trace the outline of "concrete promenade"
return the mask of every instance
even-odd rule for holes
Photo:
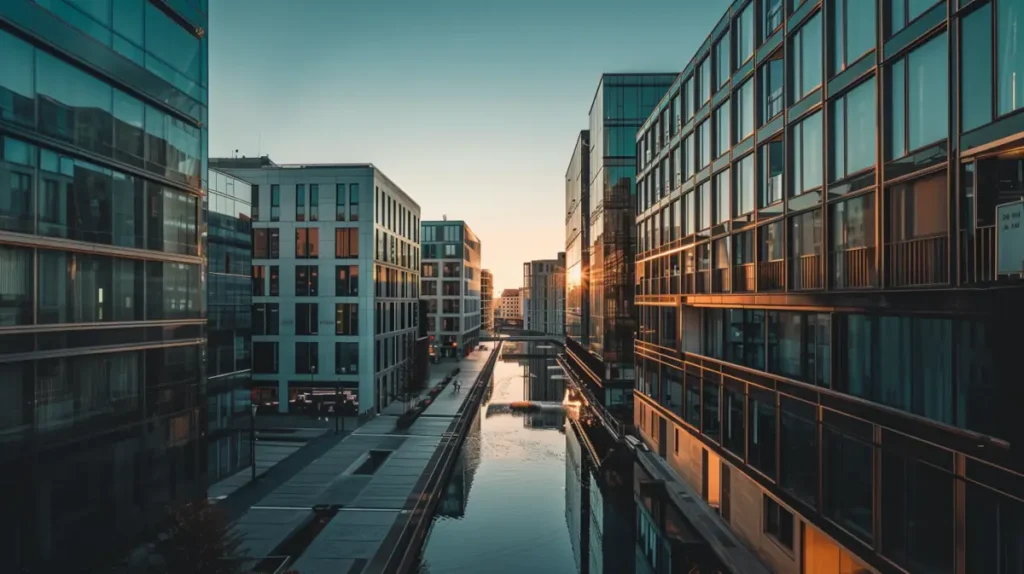
[[[454,393],[450,384],[408,429],[397,431],[394,424],[405,408],[397,402],[347,436],[309,443],[319,452],[302,467],[289,469],[272,489],[258,495],[243,488],[220,502],[229,507],[237,507],[232,499],[247,493],[251,502],[235,523],[249,557],[256,559],[275,556],[303,574],[360,572],[381,546],[396,520],[408,511],[421,496],[417,484],[459,409],[469,395],[469,385],[481,372],[494,348],[484,351],[475,351],[458,363],[451,361],[432,366],[428,386],[433,386],[458,365],[460,372],[456,378],[464,383],[461,392]],[[289,464],[291,456],[281,464]]]

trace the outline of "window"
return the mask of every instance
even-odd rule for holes
[[[920,238],[938,236],[947,232],[947,183],[945,171],[937,174],[892,187],[889,191],[889,202],[890,240],[894,242],[907,241]]]
[[[723,223],[730,220],[730,210],[729,197],[731,192],[729,170],[724,170],[714,175],[714,224]]]
[[[345,184],[336,184],[336,190],[335,194],[336,200],[336,212],[335,217],[336,221],[346,221],[346,206],[345,202],[346,192],[346,188]]]
[[[672,100],[671,127],[671,135],[674,136],[678,133],[682,124],[681,107],[681,101],[679,92],[676,92]]]
[[[335,238],[336,258],[358,258],[359,254],[359,247],[358,228],[339,228],[335,230]]]
[[[881,546],[882,554],[909,569],[926,572],[951,572],[955,571],[954,544],[954,482],[951,474],[925,463],[883,449],[881,468],[882,475],[881,504]]]
[[[777,140],[768,143],[761,147],[760,159],[761,167],[761,182],[760,207],[767,207],[783,200],[784,149],[782,140]]]
[[[725,359],[734,363],[744,365],[753,369],[764,370],[765,366],[764,346],[765,324],[764,310],[727,309],[707,312],[712,313],[719,313],[724,312],[727,323],[724,333],[725,339]]]
[[[771,311],[769,315],[768,371],[793,379],[827,388],[830,386],[830,319],[828,314],[814,313]]]
[[[336,374],[359,374],[359,350],[357,342],[335,342],[335,358]]]
[[[891,117],[886,134],[888,140],[887,159],[900,158],[907,153],[948,137],[948,61],[946,35],[942,34],[910,52],[907,56],[895,62],[889,69],[891,90],[887,97]],[[974,66],[975,62],[968,66],[964,66],[965,70]],[[865,129],[873,131],[873,123]]]
[[[252,335],[279,335],[279,307],[277,303],[254,303],[252,306]]]
[[[33,323],[33,286],[34,278],[33,261],[34,255],[33,250],[10,246],[0,245],[0,267],[4,279],[0,283],[0,326],[28,325]],[[53,280],[66,281],[65,277],[54,277]]]
[[[733,170],[734,174],[732,178],[734,187],[733,197],[734,205],[734,215],[738,217],[750,213],[754,208],[754,196],[755,192],[754,171],[754,157],[751,153],[735,164]]]
[[[775,442],[776,428],[776,413],[774,401],[774,396],[770,393],[760,392],[751,387],[748,399],[748,416],[747,435],[748,462],[769,478],[775,478],[776,464],[776,446]]]
[[[754,41],[753,3],[751,1],[743,10],[735,21],[735,29],[736,67],[738,68],[744,64],[753,55]]]
[[[1024,503],[998,492],[983,487],[975,483],[967,482],[965,510],[966,514],[966,564],[965,572],[991,572],[1001,574],[1016,574],[1020,572],[1019,566],[1024,558]]]
[[[268,258],[273,259],[278,259],[280,256],[280,232],[278,228],[268,228],[269,241]]]
[[[251,194],[250,198],[251,204],[251,211],[252,221],[259,221],[259,214],[260,194],[259,185],[251,185]]]
[[[319,322],[318,315],[318,303],[295,303],[295,335],[314,335],[318,334],[318,326]]]
[[[760,234],[760,254],[759,261],[763,262],[776,261],[784,259],[783,240],[783,221],[775,221],[775,222],[760,226],[758,229]]]
[[[312,228],[296,228],[295,254],[296,258],[317,258],[319,245],[319,229],[314,227]]]
[[[452,244],[444,244],[444,257],[457,257],[456,250],[456,245]]]
[[[711,163],[712,155],[711,120],[706,120],[697,127],[696,133],[698,149],[697,152],[699,154],[697,158],[698,162],[697,170],[700,170],[707,166]]]
[[[776,29],[782,24],[783,16],[783,4],[782,0],[763,0],[762,8],[763,12],[762,35],[763,40],[769,38]]]
[[[306,374],[315,375],[318,371],[318,342],[295,342],[295,374]]]
[[[988,2],[963,17],[961,21],[961,62],[970,63],[961,67],[962,125],[964,132],[969,131],[992,121],[993,115],[993,91],[992,24],[992,3]],[[935,95],[942,98],[947,97],[944,93]]]
[[[702,407],[703,415],[701,423],[702,433],[713,440],[718,441],[720,432],[719,409],[719,403],[720,385],[704,379],[703,384],[703,400]]]
[[[772,498],[766,494],[763,494],[764,520],[764,532],[772,537],[783,546],[789,550],[793,550],[794,536],[794,521],[792,513],[780,505]]]
[[[852,0],[832,0],[830,18],[832,60],[830,64],[830,75],[837,74],[856,61],[867,52],[875,48],[876,33],[875,26],[875,3]]]
[[[831,205],[832,219],[831,226],[833,251],[839,252],[867,247],[873,247],[875,243],[875,224],[874,193],[868,193],[858,197]],[[841,265],[836,264],[836,272],[840,271]]]
[[[792,150],[793,160],[792,195],[797,195],[816,188],[822,186],[822,113],[818,111],[792,128]],[[867,129],[874,130],[873,125]]]
[[[699,95],[697,109],[701,108],[703,104],[711,99],[712,89],[711,62],[711,58],[705,58],[699,65],[698,69]]]
[[[358,296],[359,270],[358,265],[341,265],[336,267],[336,296]]]
[[[305,221],[305,208],[306,192],[304,184],[296,184],[296,211],[295,215],[296,221],[300,222]]]
[[[742,459],[745,457],[745,399],[742,389],[735,389],[725,386],[723,393],[724,404],[723,409],[724,420],[722,446]]]
[[[875,165],[876,148],[875,143],[876,94],[875,89],[876,81],[872,78],[857,86],[840,98],[833,101],[830,117],[831,137],[829,169],[830,169],[830,180],[834,181]]]
[[[319,208],[319,184],[310,184],[310,188],[309,192],[310,202],[309,221],[318,221],[319,217],[318,207]]]
[[[253,366],[251,371],[255,374],[271,374],[278,373],[279,368],[278,355],[278,342],[254,342],[252,344]]]
[[[354,303],[335,303],[336,319],[336,335],[359,335],[358,320],[358,304]]]
[[[712,206],[711,181],[707,180],[699,186],[697,191],[699,206],[699,224],[698,231],[702,231],[711,227],[712,223]]]
[[[349,184],[349,221],[359,221],[359,200],[360,192],[358,183]]]
[[[0,53],[4,54],[5,61],[4,70],[0,74],[0,92],[3,96],[0,100],[0,119],[17,123],[31,127],[35,121],[35,90],[33,84],[33,49],[31,45],[7,33],[0,31]]]
[[[754,230],[749,230],[736,233],[732,236],[733,240],[733,257],[734,265],[741,265],[752,264],[754,261]]]
[[[253,296],[262,296],[266,294],[266,266],[262,265],[255,265],[251,267],[252,283],[253,290],[252,293]]]
[[[319,294],[318,287],[318,266],[295,266],[295,296],[316,296]]]
[[[734,141],[738,143],[753,133],[754,127],[754,83],[752,79],[747,81],[736,91],[733,99],[736,107],[734,115],[735,119],[735,128]]]
[[[721,37],[714,47],[716,77],[715,90],[722,87],[729,82],[731,72],[730,47],[730,37],[727,30]]]
[[[889,0],[886,2],[890,5],[889,32],[888,37],[893,36],[904,28],[910,23],[926,12],[938,1],[936,0]],[[961,0],[961,6],[967,2]]]
[[[816,405],[781,396],[780,401],[780,486],[795,497],[812,507],[816,505],[818,486],[818,441]]]
[[[822,44],[821,13],[819,12],[805,23],[793,37],[790,53],[792,54],[792,68],[791,73],[793,82],[792,99],[791,103],[795,103],[815,89],[822,83]]]
[[[279,296],[279,266],[274,265],[269,267],[269,296]]]
[[[823,489],[825,515],[854,534],[866,541],[872,540],[872,515],[873,463],[872,446],[868,443],[845,434],[838,430],[826,425],[822,431],[823,443],[822,447]]]
[[[280,186],[277,184],[271,184],[271,221],[280,221]]]
[[[714,114],[715,118],[714,127],[715,131],[714,150],[714,154],[711,158],[717,158],[729,151],[730,146],[729,101],[716,108]]]
[[[821,254],[821,209],[814,209],[790,217],[790,254],[794,259],[802,257]]]

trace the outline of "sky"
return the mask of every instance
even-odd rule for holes
[[[268,155],[277,163],[373,163],[420,205],[422,219],[464,219],[482,240],[482,265],[495,273],[495,292],[521,286],[523,261],[552,258],[565,248],[564,178],[579,131],[588,127],[588,113],[602,72],[680,72],[731,2],[715,0],[211,0],[209,20],[209,156],[216,157]]]

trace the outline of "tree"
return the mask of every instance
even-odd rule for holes
[[[245,571],[243,562],[246,554],[241,549],[242,538],[232,526],[224,510],[203,499],[186,503],[172,513],[170,529],[160,535],[153,548],[156,560],[151,561],[154,567],[149,570],[154,573],[239,574]]]

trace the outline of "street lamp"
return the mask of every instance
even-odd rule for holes
[[[255,425],[256,415],[258,407],[258,403],[254,402],[251,402],[251,411],[250,440],[251,462],[251,480],[256,481],[256,468],[255,464],[256,448]]]

